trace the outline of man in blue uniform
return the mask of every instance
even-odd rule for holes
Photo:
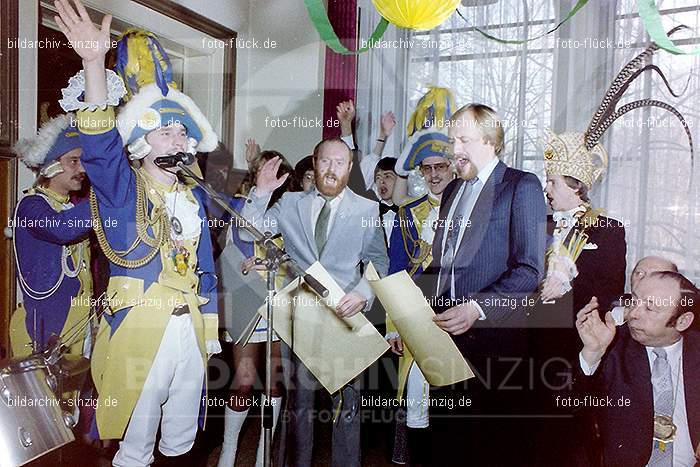
[[[38,174],[37,180],[18,205],[13,221],[13,236],[18,279],[23,301],[13,315],[10,323],[12,352],[15,357],[25,356],[33,352],[46,350],[57,337],[67,338],[69,333],[73,338],[65,342],[70,354],[82,354],[86,332],[80,332],[81,325],[87,326],[92,290],[88,234],[91,229],[88,202],[82,202],[74,206],[70,201],[70,194],[80,190],[86,175],[80,161],[81,151],[79,137],[73,121],[74,116],[69,114],[57,117],[43,125],[36,137],[19,141],[13,149],[24,164]]]
[[[173,88],[171,63],[155,37],[145,31],[127,31],[117,45],[117,70],[129,88],[129,98],[115,122],[113,105],[125,94],[122,81],[113,72],[104,70],[105,55],[110,45],[110,15],[104,17],[101,29],[95,28],[81,2],[76,1],[77,13],[67,1],[57,1],[57,23],[83,61],[85,83],[84,102],[78,100],[84,90],[67,88],[62,105],[79,109],[78,122],[86,172],[93,184],[90,202],[98,241],[110,262],[111,274],[107,293],[111,300],[110,312],[100,324],[92,363],[93,377],[100,396],[97,411],[97,428],[102,439],[123,438],[112,464],[116,466],[148,466],[154,461],[153,450],[159,426],[161,435],[159,449],[167,457],[181,456],[191,449],[195,439],[198,417],[204,415],[207,355],[219,352],[214,266],[211,242],[204,207],[204,191],[178,181],[175,168],[162,168],[155,164],[158,157],[213,151],[218,141],[208,121],[190,98]]]

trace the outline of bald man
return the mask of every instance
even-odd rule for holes
[[[669,260],[656,256],[646,256],[639,260],[636,264],[631,274],[630,281],[631,290],[635,288],[637,283],[642,279],[653,272],[664,271],[679,272],[676,264]],[[627,294],[618,301],[618,305],[611,310],[611,312],[617,326],[624,324],[627,320],[628,308],[624,306],[624,301],[628,296]]]

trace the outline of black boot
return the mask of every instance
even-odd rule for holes
[[[407,432],[408,450],[409,454],[408,458],[410,467],[426,467],[431,465],[431,434],[429,428],[407,428]]]

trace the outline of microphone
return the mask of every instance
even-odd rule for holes
[[[169,168],[176,167],[178,163],[182,163],[186,165],[191,165],[194,161],[194,155],[187,153],[179,152],[174,155],[157,157],[153,162],[160,168]]]

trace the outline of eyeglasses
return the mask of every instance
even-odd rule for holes
[[[446,173],[450,167],[450,163],[437,163],[435,164],[421,164],[419,168],[421,172],[424,176],[428,176],[434,171],[437,173]]]

